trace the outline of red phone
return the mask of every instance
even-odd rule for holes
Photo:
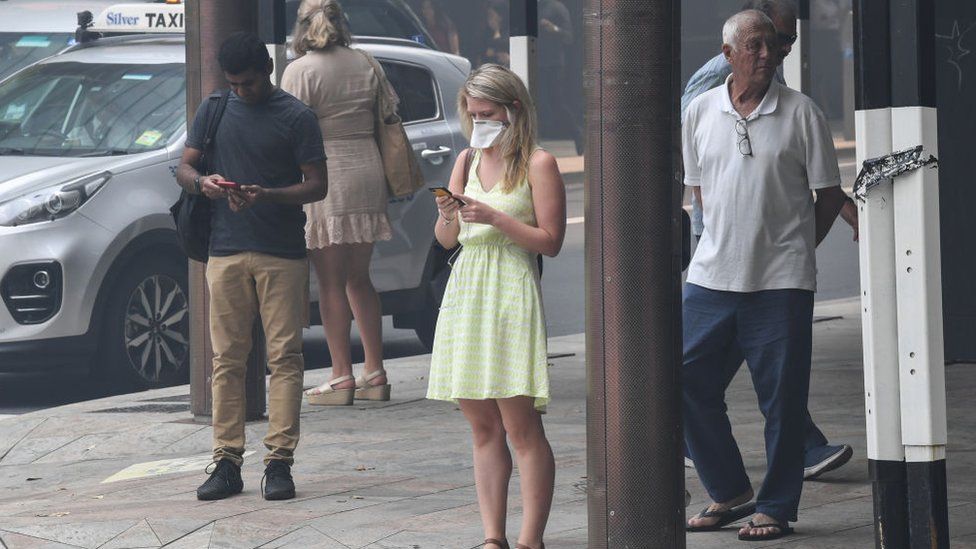
[[[241,186],[239,183],[228,181],[215,181],[214,183],[220,187],[226,189],[241,190]]]

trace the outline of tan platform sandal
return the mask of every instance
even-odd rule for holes
[[[516,544],[516,549],[533,549],[532,547],[519,543]],[[540,549],[545,549],[545,547],[544,543],[540,545]]]
[[[380,385],[370,385],[369,382],[378,377],[387,375],[384,369],[380,369],[367,375],[361,376],[356,378],[355,399],[377,401],[389,401],[391,393],[391,385],[388,383]]]
[[[349,405],[353,404],[355,389],[353,388],[335,389],[334,386],[344,382],[354,380],[353,376],[347,375],[329,381],[315,388],[305,391],[309,404],[316,405],[334,406]]]
[[[505,539],[500,540],[493,538],[486,538],[480,547],[486,547],[490,545],[495,545],[502,549],[510,549],[510,545],[508,543]]]

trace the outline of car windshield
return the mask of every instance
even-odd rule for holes
[[[28,65],[59,52],[74,43],[74,35],[69,33],[17,33],[5,32],[0,34],[0,80]]]
[[[185,72],[183,63],[163,64],[128,64],[59,62],[34,65],[0,84],[0,155],[94,156],[138,153],[163,147],[180,135],[186,121],[185,90]]]

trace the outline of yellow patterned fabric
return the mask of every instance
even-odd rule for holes
[[[544,411],[549,398],[546,330],[537,263],[533,254],[519,247],[495,227],[486,224],[466,223],[461,222],[459,240],[463,247],[453,266],[439,313],[434,342],[427,398],[440,400],[473,399],[495,399],[523,396],[534,397],[536,409]],[[476,173],[481,155],[477,152],[468,175],[465,194],[530,225],[536,225],[530,185],[525,180],[510,193],[505,193],[499,183],[486,193]]]

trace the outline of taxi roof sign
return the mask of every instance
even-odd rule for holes
[[[144,4],[118,4],[108,7],[96,17],[90,30],[95,32],[110,33],[184,33],[184,9],[182,4],[142,3]]]

